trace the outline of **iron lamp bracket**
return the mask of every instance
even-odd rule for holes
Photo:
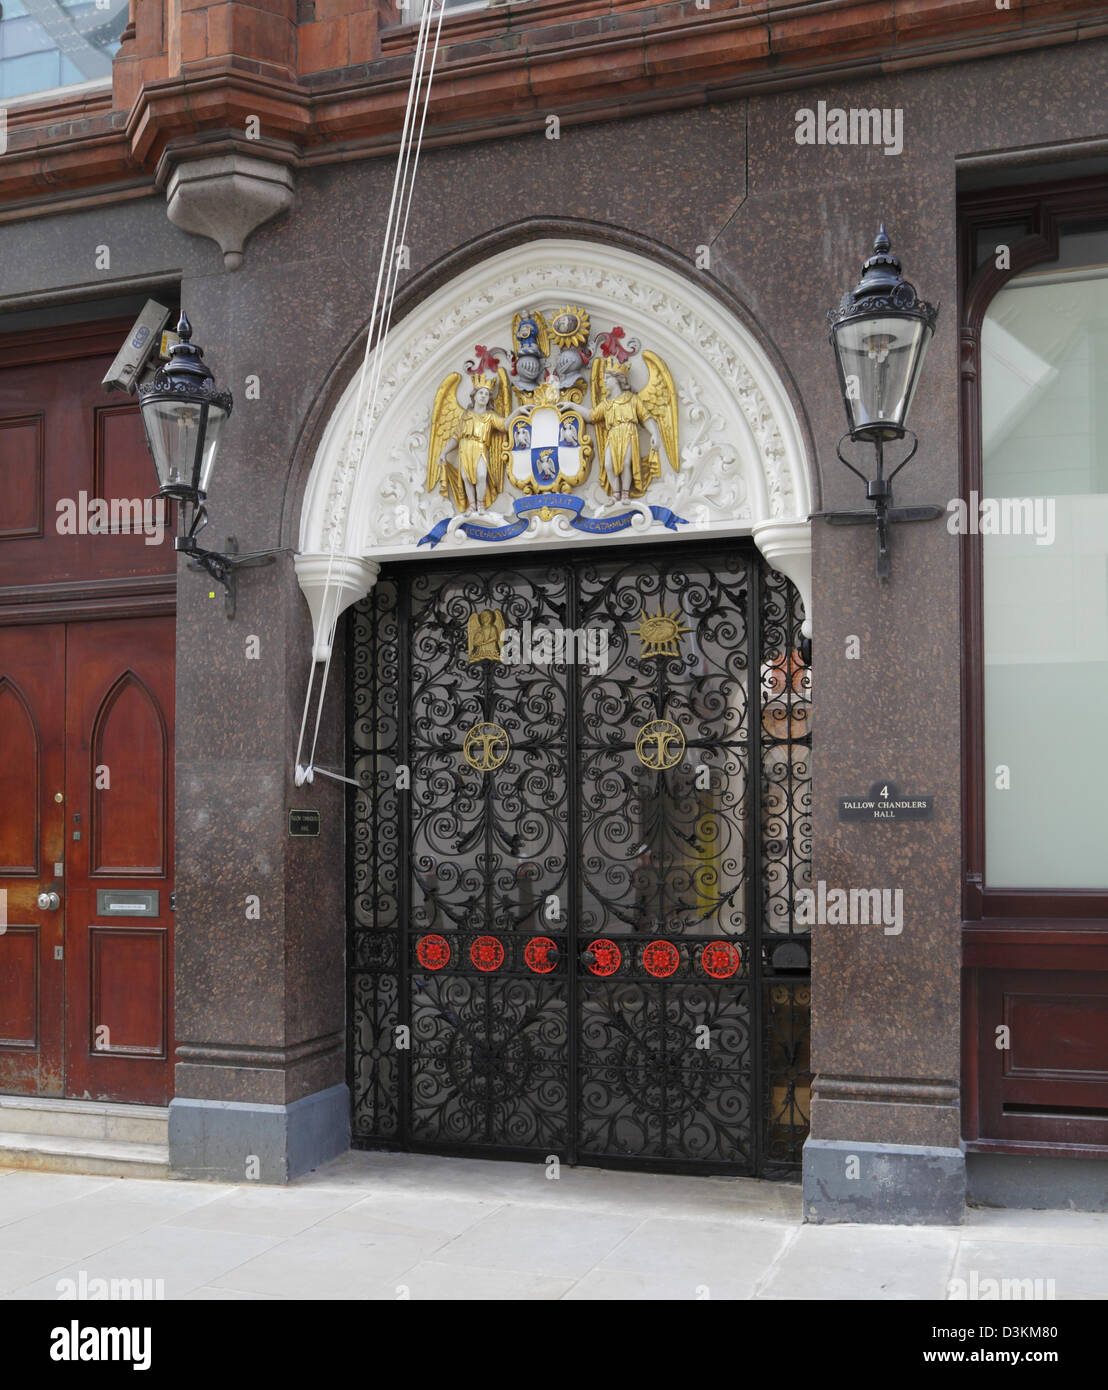
[[[187,535],[176,537],[174,542],[175,550],[188,556],[190,570],[204,571],[215,581],[222,585],[225,591],[225,614],[229,620],[235,617],[238,570],[263,566],[273,563],[278,550],[270,550],[238,554],[236,538],[227,537],[225,550],[221,552],[205,550],[197,544],[194,532]]]
[[[865,441],[872,443],[876,451],[876,477],[868,478],[843,455],[842,446],[845,440],[852,437],[849,431],[840,438],[836,450],[839,460],[865,483],[867,499],[872,503],[871,509],[816,512],[812,514],[835,526],[876,525],[878,548],[876,573],[879,580],[887,581],[891,574],[891,559],[889,545],[891,524],[930,521],[943,515],[948,509],[935,504],[901,507],[892,506],[892,480],[914,456],[918,448],[918,439],[910,430],[903,433],[910,434],[913,442],[910,451],[886,478],[884,474],[884,440],[880,437]]]

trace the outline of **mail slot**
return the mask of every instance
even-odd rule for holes
[[[155,917],[159,915],[159,891],[154,891],[97,889],[97,916]]]

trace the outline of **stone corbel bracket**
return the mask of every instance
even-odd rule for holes
[[[173,167],[167,181],[167,208],[169,220],[186,232],[210,238],[219,244],[227,271],[235,271],[242,265],[245,242],[260,226],[293,206],[295,195],[291,170],[283,163],[233,151],[184,160]]]
[[[381,566],[373,561],[331,552],[310,554],[300,553],[295,558],[295,571],[311,612],[313,627],[312,661],[325,662],[330,654],[337,622],[344,611],[368,595],[375,583]]]

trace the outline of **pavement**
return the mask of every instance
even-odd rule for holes
[[[541,1165],[353,1152],[285,1188],[83,1176],[18,1169],[0,1169],[0,1300],[55,1299],[98,1288],[92,1280],[148,1280],[146,1295],[171,1299],[655,1299],[783,1299],[1108,1298],[1108,1213],[971,1209],[962,1227],[805,1226],[798,1185],[744,1179],[700,1178],[565,1168],[552,1180]]]

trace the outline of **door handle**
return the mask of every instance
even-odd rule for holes
[[[61,899],[58,893],[53,891],[44,891],[39,894],[37,900],[37,905],[40,910],[47,911],[54,911],[59,908]]]

